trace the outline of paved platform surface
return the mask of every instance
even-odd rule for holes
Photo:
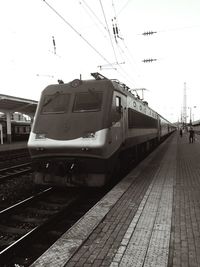
[[[13,142],[10,144],[4,143],[6,144],[0,144],[0,152],[3,151],[10,151],[18,149],[22,149],[27,148],[27,141],[22,141],[24,142]]]
[[[176,133],[171,136],[162,144],[135,169],[131,172],[70,229],[41,256],[32,266],[62,266],[69,267],[76,266],[87,267],[96,266],[145,267],[195,267],[200,266],[200,145],[198,137],[194,144],[189,144],[187,133],[182,138]]]

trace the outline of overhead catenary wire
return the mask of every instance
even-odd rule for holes
[[[42,0],[58,17],[63,20],[65,24],[66,24],[81,38],[98,54],[103,60],[112,66],[112,63],[103,56],[89,41],[71,25],[64,17],[49,4],[46,0]]]
[[[113,25],[113,29],[115,37],[116,39],[116,37],[122,40],[124,39],[119,35],[118,21],[115,7],[114,0],[112,0],[112,7],[114,11],[114,19],[112,19]]]
[[[141,73],[139,66],[135,62],[135,58],[134,60],[133,56],[128,48],[124,39],[120,36],[119,35],[120,31],[119,24],[117,17],[117,14],[114,2],[114,0],[112,0],[112,6],[114,14],[114,20],[112,21],[115,21],[115,26],[114,24],[116,31],[116,38],[118,38],[121,40],[117,42],[116,43],[118,50],[121,56],[124,61],[129,63],[135,70],[137,72]],[[120,41],[122,41],[125,49],[125,52],[124,50],[120,45],[121,42]],[[137,69],[136,70],[134,65],[136,65]],[[139,77],[140,77],[140,74],[136,75]],[[123,68],[122,66],[119,67]]]
[[[100,70],[105,69],[110,69],[110,65],[109,64],[105,64],[103,65],[99,65],[98,67]],[[117,62],[113,62],[115,63],[112,63],[112,65],[116,65],[125,64],[125,62],[119,62],[121,63]],[[118,70],[116,68],[113,69]]]
[[[104,6],[100,6],[102,7],[102,12],[103,10],[104,17],[106,24],[107,27],[104,26],[102,22],[101,22],[99,18],[98,20],[100,24],[101,23],[104,27],[104,28],[109,34],[109,28],[105,14],[103,7]],[[107,69],[105,70],[112,69],[117,70],[117,68],[112,68],[114,67],[110,68],[110,66],[109,68],[110,64],[105,64],[97,66],[100,70]],[[84,0],[82,0],[82,1],[92,13],[96,18],[97,18],[97,17],[94,11],[90,8],[88,4],[86,4]],[[118,66],[122,64],[125,64],[125,60],[122,62],[118,62],[118,59],[116,62],[112,63],[112,66],[117,66],[118,64]],[[116,29],[116,33],[118,36],[118,32],[117,25],[115,25]],[[110,33],[110,38],[112,38]],[[111,4],[114,6],[114,3]],[[121,53],[121,55],[123,51],[124,54],[124,52],[123,50]],[[91,17],[91,16],[89,17],[93,20]],[[81,3],[81,1],[78,2]],[[120,39],[122,39],[121,37]]]
[[[97,27],[101,32],[102,34],[102,31],[99,26],[99,24],[98,26],[95,20],[94,22],[94,18],[99,22],[97,23],[101,24],[108,34],[108,37],[107,35],[105,36],[104,34],[104,37],[109,38],[111,42],[113,50],[116,56],[115,58],[117,61],[117,57],[114,46],[112,42],[112,38],[109,30],[109,26],[107,21],[104,9],[102,3],[100,3],[105,22],[105,26],[103,23],[98,17],[89,5],[83,0],[82,1],[80,0],[79,3],[81,4],[85,11],[89,16],[90,17]],[[99,65],[98,68],[103,69],[112,69],[116,70],[116,68],[110,67],[109,68],[110,64],[102,64],[104,65]],[[115,62],[111,64],[113,65],[111,66],[119,64],[124,64],[124,62],[122,63]],[[90,12],[91,14],[92,12],[93,18],[89,12],[83,6],[83,4],[85,5]]]
[[[117,30],[117,37],[122,41],[125,48],[125,49],[129,55],[130,56],[127,56],[124,50],[120,47],[119,42],[115,42],[117,43],[117,48],[118,46],[121,56],[123,53],[126,58],[126,62],[127,60],[131,66],[135,68],[134,64],[136,65],[137,69],[138,72],[138,69],[141,74],[141,71],[138,65],[138,64],[135,63],[135,60],[126,43],[124,39],[119,36],[119,26],[118,19],[117,19],[120,12],[126,7],[130,0],[128,0],[124,6],[123,7],[118,14],[117,14],[114,2],[114,0],[112,0],[112,5],[114,12],[114,20],[116,21],[115,26]],[[154,33],[158,33],[156,32],[152,32],[152,34]],[[140,74],[137,76],[140,77]],[[132,60],[132,61],[130,60],[131,58]]]
[[[94,17],[96,19],[106,32],[108,31],[104,24],[95,13],[90,7],[84,0],[78,2],[81,4],[82,4],[83,1],[83,3]]]
[[[110,40],[113,51],[114,52],[115,60],[118,61],[117,58],[115,50],[112,39],[111,35],[107,21],[104,9],[102,3],[102,2],[103,1],[99,0],[103,14],[104,18],[107,28]]]
[[[131,0],[128,0],[123,6],[120,11],[119,11],[117,15],[119,15],[124,9],[128,4],[130,1]]]
[[[105,17],[105,12],[103,12],[104,14],[104,19],[106,22],[106,27],[105,25],[98,17],[92,9],[84,0],[80,0],[79,2],[84,10],[90,18],[101,33],[103,34],[104,38],[111,40],[112,43],[111,35],[109,31],[109,27],[107,21]],[[119,63],[117,62],[114,63],[113,62],[111,67],[110,64],[105,64],[97,66],[101,70],[106,68],[107,69],[112,69],[117,70],[112,66],[117,64]],[[100,26],[98,25],[99,23],[102,26],[107,33],[106,35],[102,32],[102,28],[98,27]],[[87,9],[82,5],[84,4],[87,8]],[[95,18],[97,21],[97,22],[93,19]],[[114,49],[114,46],[111,47]],[[101,6],[102,8],[104,7],[102,6]],[[115,58],[116,60],[118,59],[116,58]],[[89,12],[90,10],[90,14]],[[91,15],[92,13],[92,17]],[[97,23],[98,21],[98,24]]]
[[[113,67],[113,63],[111,62],[102,55],[87,39],[76,29],[54,8],[45,0],[43,0],[43,1],[63,22],[67,25],[82,39],[100,56],[103,60],[115,70],[122,76],[132,84],[133,83],[135,83],[135,81],[132,81],[132,77],[128,77],[130,78],[126,77],[129,76],[126,72],[120,65],[118,62],[117,58],[116,57],[117,65],[116,63]],[[119,67],[121,70],[116,69],[114,66],[119,66]],[[107,26],[108,28],[108,25]],[[125,74],[127,75],[124,75]]]
[[[80,1],[79,0],[79,4],[80,4],[82,8],[92,21],[93,23],[97,28],[100,32],[104,38],[108,40],[107,29],[103,23],[98,17],[95,13],[90,7],[84,0]]]
[[[117,18],[116,11],[114,3],[114,0],[112,0],[112,7],[114,11],[114,19],[112,19],[113,32],[115,39],[116,43],[119,53],[124,61],[123,64],[125,64],[126,60],[124,59],[123,54],[126,56],[124,51],[123,50],[120,46],[118,41],[117,40],[118,37],[120,40],[125,40],[119,36],[119,31]],[[123,73],[124,74],[126,75],[126,79],[127,79],[132,82],[130,83],[135,83],[135,81],[133,81],[132,76],[130,76],[127,72],[121,65],[122,64],[118,64],[119,67]]]

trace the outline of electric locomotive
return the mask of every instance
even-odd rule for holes
[[[163,118],[148,106],[148,104],[132,94],[127,86],[116,80],[110,80],[98,73],[91,73],[95,79],[87,80],[82,80],[76,79],[69,83],[55,84],[47,86],[43,91],[37,109],[34,121],[28,143],[29,150],[31,155],[34,172],[34,182],[38,184],[44,184],[56,186],[76,186],[99,187],[104,186],[112,176],[118,169],[121,163],[134,159],[149,150],[154,146],[163,138],[172,132],[173,128],[168,121]]]

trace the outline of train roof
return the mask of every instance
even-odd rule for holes
[[[198,121],[194,121],[193,120],[192,125],[200,125],[200,120],[196,120]]]
[[[57,86],[61,85],[70,84],[73,86],[71,87],[77,87],[82,82],[86,83],[91,83],[95,81],[95,80],[99,82],[104,82],[111,83],[115,89],[122,93],[122,94],[130,96],[135,102],[140,103],[138,104],[146,107],[144,108],[148,108],[154,115],[154,117],[158,117],[162,118],[165,122],[171,125],[174,125],[154,110],[153,109],[149,107],[148,102],[147,102],[142,99],[137,95],[134,94],[133,91],[137,94],[137,90],[129,88],[126,84],[120,82],[119,80],[115,79],[109,79],[97,72],[95,73],[91,73],[91,77],[92,75],[94,79],[89,79],[85,80],[75,79],[72,81],[68,83],[64,83],[62,80],[58,80],[58,84],[54,84],[50,85],[51,86]],[[48,86],[43,90],[46,90],[49,86]]]

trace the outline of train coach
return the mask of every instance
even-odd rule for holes
[[[11,123],[11,140],[15,142],[16,141],[28,141],[29,136],[31,129],[31,123],[28,121],[20,121],[12,120]],[[7,126],[6,119],[0,119],[0,124],[2,128],[3,133],[2,131],[3,142],[7,142]]]
[[[31,133],[29,138],[28,145],[31,156],[34,173],[34,180],[36,184],[46,184],[56,186],[76,186],[99,187],[104,186],[123,163],[133,161],[154,147],[162,140],[175,130],[174,126],[147,105],[147,103],[134,96],[130,91],[128,87],[116,80],[111,80],[106,78],[98,73],[91,73],[95,79],[87,80],[82,80],[76,79],[68,83],[48,85],[43,91],[37,109]]]
[[[196,134],[200,135],[200,120],[199,120],[192,122],[192,126]]]

